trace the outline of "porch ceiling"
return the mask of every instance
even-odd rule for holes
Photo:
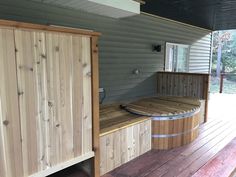
[[[141,11],[160,16],[168,18],[174,20],[182,22],[201,27],[213,30],[219,30],[236,29],[236,1],[234,0],[177,0],[145,0],[146,4],[141,6]]]

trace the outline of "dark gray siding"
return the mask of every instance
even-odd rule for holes
[[[189,66],[191,72],[209,72],[209,67],[211,36],[211,32],[158,18],[145,15],[144,14],[123,19],[116,19],[90,14],[84,12],[52,6],[47,4],[43,4],[31,1],[19,0],[0,2],[0,18],[30,22],[36,23],[60,25],[91,29],[102,33],[99,43],[100,73],[100,87],[104,87],[107,92],[106,103],[110,102],[133,99],[139,97],[152,95],[156,93],[156,79],[155,72],[163,70],[164,64],[164,50],[165,42],[171,42],[187,44],[191,45],[191,52]],[[159,53],[152,52],[151,48],[152,44],[162,44],[162,51]],[[135,75],[131,73],[136,68],[140,70],[140,75]]]

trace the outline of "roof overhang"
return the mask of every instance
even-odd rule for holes
[[[76,9],[96,14],[110,17],[115,18],[122,18],[140,14],[140,3],[142,3],[142,1],[136,0],[138,1],[130,0],[45,0],[41,1],[41,2],[60,6],[70,8]]]

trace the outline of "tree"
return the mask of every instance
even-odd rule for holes
[[[236,32],[234,31],[216,31],[218,32],[214,32],[213,37],[213,63],[212,68],[213,70],[216,69],[217,76],[219,77],[220,76],[220,72],[222,69],[222,72],[232,72],[236,70]]]

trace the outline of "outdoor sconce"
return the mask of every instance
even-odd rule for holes
[[[132,73],[135,75],[139,75],[140,74],[140,70],[138,69],[134,69]]]
[[[161,45],[152,45],[152,51],[155,52],[161,52]]]

